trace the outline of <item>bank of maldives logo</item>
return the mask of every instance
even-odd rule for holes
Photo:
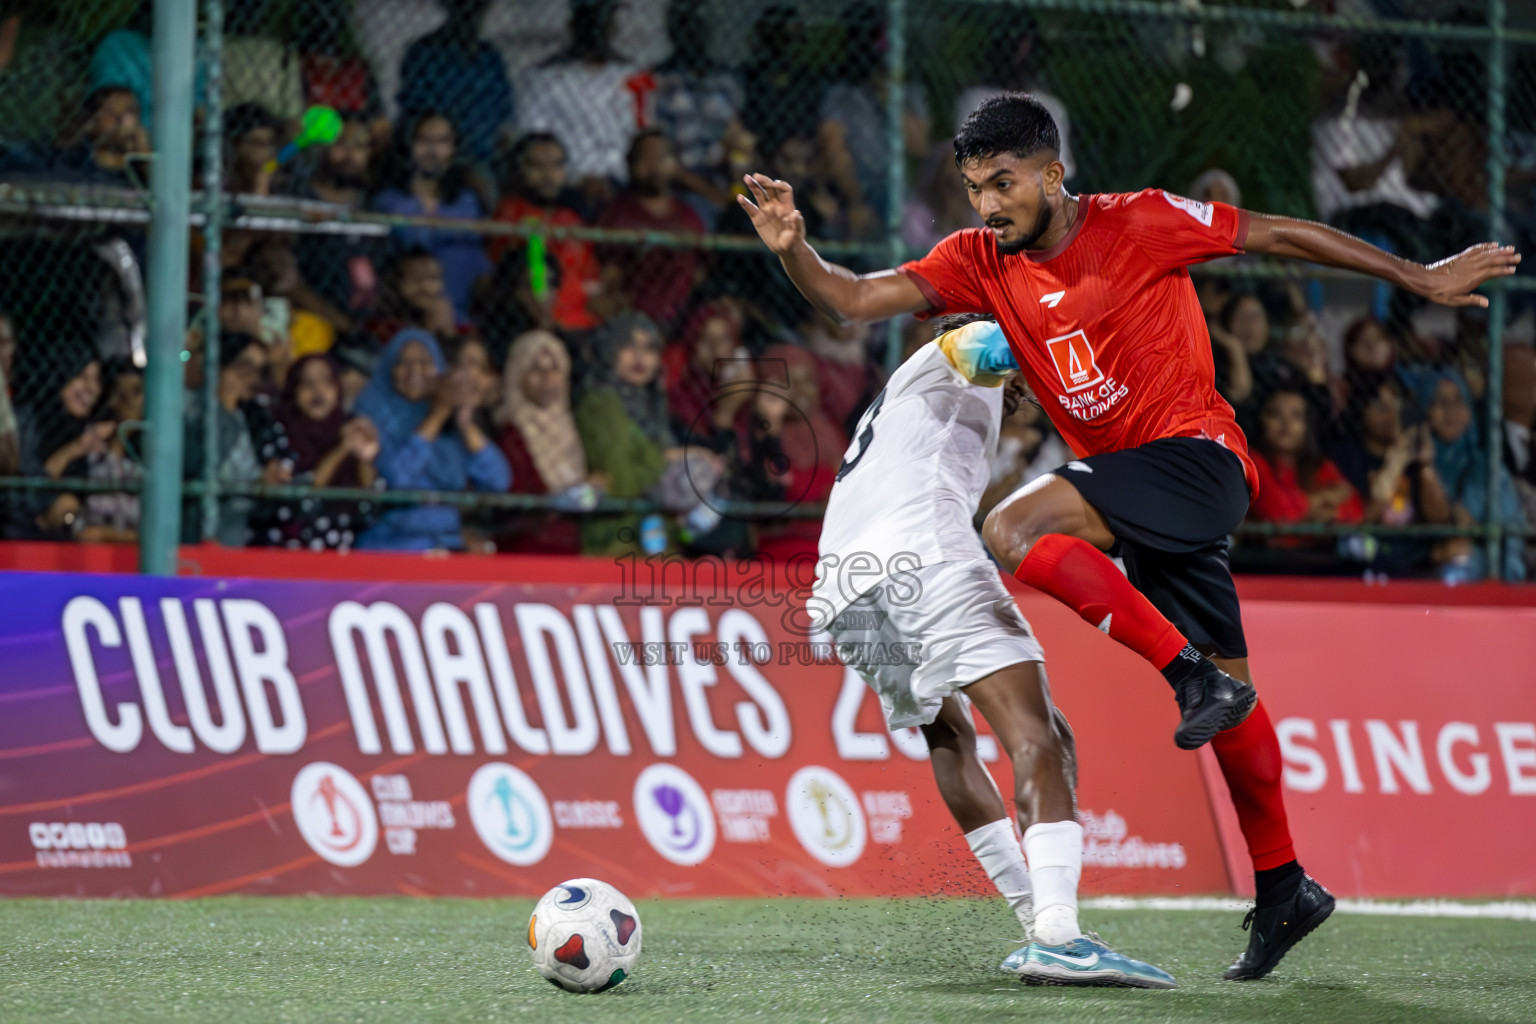
[[[1046,345],[1053,358],[1064,392],[1069,395],[1100,384],[1105,380],[1104,373],[1097,364],[1095,354],[1083,331],[1079,330],[1070,334],[1047,340]]]
[[[346,769],[328,762],[314,762],[301,769],[294,779],[290,794],[291,809],[300,834],[314,851],[331,864],[346,867],[357,866],[367,861],[374,851],[378,840],[378,823],[374,807],[363,785]]]
[[[503,763],[488,763],[476,770],[469,782],[466,801],[472,823],[481,841],[498,858],[513,865],[525,866],[539,863],[547,853],[553,840],[553,821],[547,800],[535,781],[519,769]]]
[[[663,857],[673,863],[686,866],[701,863],[712,851],[716,836],[715,821],[705,792],[687,772],[670,764],[654,764],[642,771],[635,784],[632,798],[635,817],[649,843]]]
[[[866,844],[866,824],[855,793],[841,777],[829,769],[817,766],[809,766],[796,771],[787,786],[785,800],[786,813],[795,836],[808,853],[826,865],[837,867],[848,866],[858,860]]]

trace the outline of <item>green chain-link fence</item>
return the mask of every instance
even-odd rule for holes
[[[1489,237],[1524,245],[1536,224],[1536,32],[1507,22],[1501,3],[1204,6],[1123,0],[893,1],[813,4],[580,0],[212,0],[201,5],[193,91],[194,214],[185,377],[183,539],[292,547],[435,546],[603,552],[663,544],[703,553],[791,550],[815,537],[814,515],[853,421],[924,327],[835,328],[809,311],[734,205],[742,172],[759,169],[793,182],[820,252],[860,270],[890,265],[975,222],[948,148],[958,121],[987,94],[1023,89],[1043,98],[1062,125],[1069,188],[1084,193],[1159,188],[1332,223],[1412,260],[1431,261]],[[1536,418],[1536,328],[1524,274],[1492,290],[1491,310],[1456,313],[1349,275],[1240,257],[1196,270],[1221,387],[1255,446],[1280,469],[1295,465],[1300,503],[1254,510],[1233,559],[1252,570],[1522,578],[1536,498],[1528,429]],[[144,433],[149,144],[154,42],[148,1],[0,2],[0,355],[18,428],[1,445],[7,536],[129,540],[136,534]],[[996,495],[1061,461],[1065,450],[1037,409],[1010,421],[993,475]],[[614,364],[618,349],[639,349],[639,369]]]

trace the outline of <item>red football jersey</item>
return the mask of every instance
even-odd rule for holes
[[[1203,436],[1224,445],[1241,459],[1251,495],[1257,492],[1257,474],[1230,405],[1216,391],[1210,337],[1186,265],[1242,252],[1248,231],[1247,212],[1225,204],[1198,202],[1151,188],[1139,193],[1080,196],[1077,218],[1067,236],[1048,250],[1000,256],[993,232],[982,228],[960,230],[940,242],[927,256],[899,268],[920,288],[930,305],[924,316],[970,312],[990,313],[997,318],[1027,380],[1064,439],[1079,456],[1122,450],[1167,437]]]

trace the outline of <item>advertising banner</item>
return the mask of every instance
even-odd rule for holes
[[[0,584],[0,894],[190,896],[224,893],[535,895],[569,876],[600,876],[632,895],[891,895],[984,892],[988,886],[936,794],[920,733],[885,731],[873,696],[796,623],[808,591],[749,576],[751,566],[692,568],[676,563],[661,581],[444,583],[346,582],[8,573]],[[1197,758],[1172,747],[1176,712],[1165,684],[1140,660],[1045,599],[1032,596],[1023,607],[1045,641],[1053,690],[1078,735],[1080,813],[1088,834],[1084,891],[1106,893],[1230,892],[1231,880]],[[1452,745],[1457,764],[1502,742],[1493,722],[1476,721],[1481,745]],[[1013,789],[1008,764],[982,726],[981,747],[1006,795]],[[1360,722],[1360,767],[1369,766]]]
[[[1255,676],[1279,736],[1284,764],[1283,781],[1298,852],[1307,869],[1336,892],[1359,897],[1499,897],[1536,895],[1536,607],[1451,607],[1258,601],[1243,606]],[[1223,830],[1235,833],[1234,819]]]

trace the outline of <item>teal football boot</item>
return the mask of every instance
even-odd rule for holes
[[[1112,950],[1095,935],[1078,937],[1062,945],[1054,946],[1033,942],[1009,955],[1000,966],[1002,970],[1015,974],[1023,983],[1035,985],[1093,986],[1169,989],[1177,987],[1174,978],[1161,969]]]

